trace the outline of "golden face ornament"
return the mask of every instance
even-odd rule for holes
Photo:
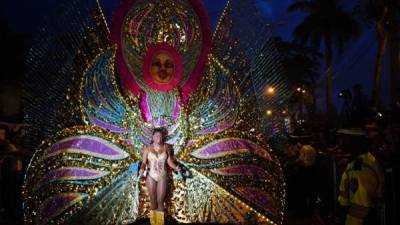
[[[167,83],[171,81],[173,77],[175,69],[175,63],[171,56],[166,52],[161,51],[155,55],[151,61],[150,74],[153,79],[156,83],[163,84]]]
[[[149,48],[144,58],[142,70],[143,79],[146,85],[150,88],[157,91],[163,92],[167,92],[177,87],[182,79],[183,71],[183,66],[180,54],[171,46],[165,43],[159,43]]]

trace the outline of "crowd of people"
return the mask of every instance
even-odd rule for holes
[[[1,124],[0,127],[0,224],[6,223],[8,221],[14,221],[14,224],[22,223],[22,217],[21,188],[26,166],[32,153],[24,150],[22,140],[23,132],[20,126],[15,127],[16,124]]]
[[[399,187],[398,170],[399,153],[397,149],[399,145],[399,134],[389,126],[385,127],[375,123],[371,123],[361,128],[338,129],[335,133],[332,144],[325,145],[318,139],[318,135],[291,135],[283,156],[285,176],[287,182],[288,198],[288,211],[308,218],[317,216],[318,224],[330,224],[363,225],[395,224],[400,220],[395,212],[398,208],[399,199],[395,190]]]

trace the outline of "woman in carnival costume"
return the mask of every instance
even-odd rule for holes
[[[280,109],[287,99],[288,88],[277,65],[277,54],[267,37],[268,29],[258,16],[250,1],[236,1],[227,3],[213,36],[209,27],[207,14],[200,0],[123,0],[119,9],[114,12],[110,30],[98,1],[70,0],[57,15],[58,19],[44,27],[29,55],[30,70],[26,76],[25,97],[26,122],[32,124],[29,143],[37,149],[28,168],[23,189],[25,218],[26,224],[80,224],[129,224],[150,216],[152,223],[163,224],[163,216],[154,216],[156,212],[165,212],[167,216],[181,223],[244,223],[250,214],[260,224],[282,224],[285,204],[285,185],[280,164],[262,137],[267,136],[267,125],[276,124],[273,120],[264,116],[262,112],[266,107]],[[166,174],[167,165],[179,173],[179,164],[185,171],[186,179]],[[274,100],[264,98],[264,88],[271,85],[277,90]],[[150,169],[145,180],[141,179],[146,165]],[[234,31],[234,23],[244,32]],[[160,188],[154,194],[155,182]],[[165,133],[158,132],[161,127]]]

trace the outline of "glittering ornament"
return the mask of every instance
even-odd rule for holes
[[[170,175],[167,200],[167,213],[180,223],[244,223],[250,216],[260,224],[282,224],[285,201],[285,187],[282,170],[279,162],[263,139],[268,122],[262,113],[264,108],[281,107],[286,98],[285,82],[280,76],[279,64],[272,43],[261,36],[267,33],[266,26],[258,24],[251,0],[233,4],[228,3],[211,38],[205,11],[200,1],[194,0],[137,1],[125,0],[115,13],[110,33],[99,5],[73,0],[64,11],[73,25],[65,26],[64,36],[60,37],[50,29],[44,29],[44,38],[57,40],[54,47],[48,42],[39,41],[30,54],[32,69],[28,74],[26,89],[26,120],[35,126],[31,129],[38,135],[32,137],[32,144],[38,144],[34,140],[41,138],[45,139],[38,147],[28,169],[23,189],[25,218],[27,224],[79,224],[82,220],[87,224],[127,224],[148,216],[149,210],[148,198],[144,182],[138,175],[139,165],[143,154],[141,149],[151,143],[153,129],[159,127],[165,128],[168,134],[165,142],[172,144],[175,157],[183,169],[179,177]],[[248,17],[257,28],[245,35],[233,29],[235,18],[240,18],[239,25]],[[275,87],[276,99],[266,99],[262,94],[267,83]],[[245,12],[249,15],[238,15],[234,12]],[[50,81],[41,76],[48,73]]]

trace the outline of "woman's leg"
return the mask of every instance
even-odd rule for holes
[[[166,195],[167,188],[168,182],[168,176],[164,176],[157,184],[157,210],[160,211],[164,211],[164,203]]]
[[[157,183],[152,177],[148,175],[146,179],[146,185],[148,192],[150,200],[150,210],[154,210],[157,209],[157,192],[156,194],[157,188]]]

